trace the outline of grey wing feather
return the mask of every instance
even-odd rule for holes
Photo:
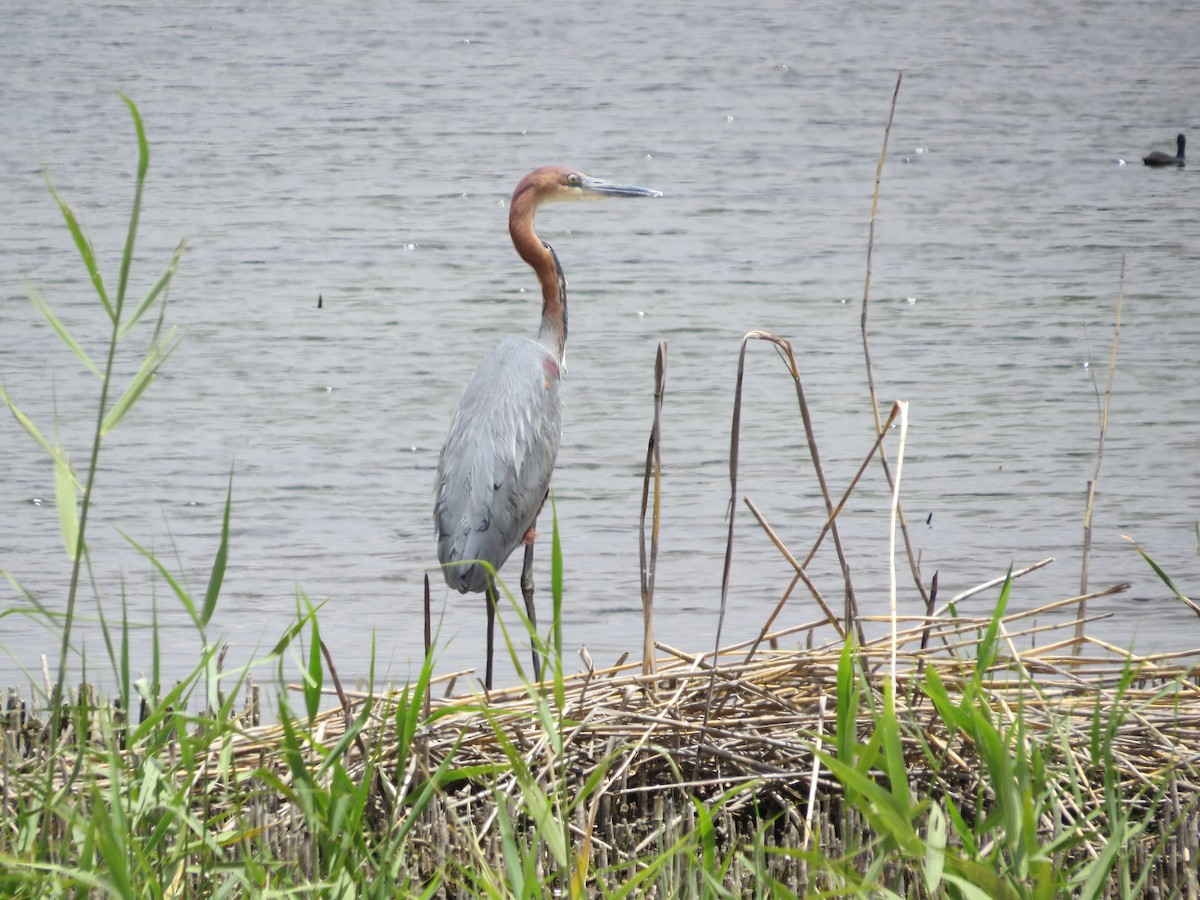
[[[528,338],[510,338],[499,345],[477,368],[459,404],[438,463],[434,514],[439,560],[443,564],[475,559],[487,561],[498,571],[533,524],[548,490],[561,435],[560,369],[554,355],[544,346]],[[482,591],[486,586],[487,571],[481,565],[444,566],[446,582],[461,592]]]

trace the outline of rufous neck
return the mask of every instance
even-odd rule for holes
[[[535,272],[541,285],[543,301],[541,324],[537,340],[555,352],[559,361],[563,359],[567,334],[567,308],[565,280],[556,256],[551,247],[540,240],[533,227],[536,201],[532,191],[515,193],[510,207],[509,222],[510,235],[515,248],[520,256]]]

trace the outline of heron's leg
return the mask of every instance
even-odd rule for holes
[[[487,610],[487,619],[486,640],[487,644],[485,678],[485,689],[491,691],[493,679],[493,656],[494,632],[497,598],[494,580],[489,577],[485,591],[485,599]]]
[[[539,655],[536,647],[537,625],[536,614],[534,602],[533,563],[533,540],[528,540],[525,545],[524,561],[521,578],[521,587],[527,614],[532,626],[531,633],[531,649],[534,681],[541,681],[541,672]],[[534,531],[531,525],[530,532]]]

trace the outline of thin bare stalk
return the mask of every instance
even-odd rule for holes
[[[345,729],[348,733],[353,726],[354,718],[354,705],[343,688],[331,654],[323,640],[319,642],[320,651],[326,663],[344,714]],[[380,776],[377,768],[373,774],[373,782],[372,789],[385,807],[386,814],[390,817],[391,813],[391,802],[387,792],[381,789],[377,782]],[[360,753],[363,761],[367,763],[371,758],[360,730],[354,737],[354,742]]]
[[[888,694],[894,710],[897,669],[897,601],[895,555],[895,544],[896,522],[899,505],[899,490],[907,435],[908,419],[908,404],[904,401],[895,401],[895,407],[899,409],[900,431],[897,453],[896,474],[893,488],[889,519],[889,545],[888,549],[889,569],[889,602],[891,626],[890,673],[893,690]]]
[[[1106,440],[1108,420],[1117,353],[1123,305],[1123,294],[1126,260],[1122,254],[1120,268],[1114,328],[1105,388],[1101,410],[1097,453],[1093,478],[1088,481],[1085,509],[1080,591],[1081,596],[1087,593],[1088,569],[1092,536],[1092,520],[1096,485],[1099,478]],[[1077,615],[1078,623],[1075,637],[1079,640],[1083,639],[1083,620],[1086,614],[1086,601],[1081,600]],[[1076,651],[1080,650],[1081,644],[1076,643]]]
[[[429,576],[427,571],[424,576],[423,609],[424,613],[424,642],[425,660],[430,661],[432,658],[430,654],[432,645],[431,612],[431,593]],[[431,706],[431,687],[433,679],[429,679],[426,684],[424,700],[424,717],[429,718]]]
[[[809,778],[809,787],[805,820],[804,840],[801,849],[807,851],[810,845],[813,832],[814,813],[817,803],[817,794],[818,778],[820,771],[820,754],[823,748],[824,727],[827,701],[826,695],[823,690],[818,697],[818,716],[811,771]]]
[[[793,555],[771,527],[761,512],[748,496],[743,500],[762,528],[781,553],[796,570],[796,579],[803,580],[821,609],[827,621],[837,632],[840,638],[844,638],[846,634],[842,624],[834,614],[807,575],[805,568]],[[781,609],[788,595],[785,596],[776,607],[770,619],[751,648],[746,658],[747,662],[752,658],[756,649],[768,630],[775,617]]]
[[[898,74],[881,151],[877,165],[869,228],[866,269],[860,326],[861,330],[868,385],[877,432],[882,428],[878,397],[873,375],[873,366],[870,353],[867,326],[875,228],[884,164],[899,91],[903,76],[902,70]],[[928,594],[921,578],[919,563],[914,552],[901,505],[896,511],[910,567],[916,586],[924,601],[928,603]],[[892,476],[885,449],[880,447],[879,456],[890,490],[894,491]]]
[[[865,280],[860,324],[862,332],[868,383],[877,432],[881,426],[878,399],[873,376],[873,369],[867,337],[867,324],[870,286],[872,274],[874,235],[884,164],[899,91],[902,83],[903,71],[899,71],[897,78],[884,136],[883,144],[877,165],[871,211],[869,221],[869,229]]]
[[[968,599],[991,588],[1001,585],[1007,579],[1015,580],[1036,570],[1046,566],[1055,561],[1055,557],[1050,557],[1005,575],[999,576],[960,593],[953,597],[945,603],[935,609],[933,615],[939,617],[945,613],[951,606],[955,606]]]

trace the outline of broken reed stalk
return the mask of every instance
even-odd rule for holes
[[[860,324],[869,391],[877,433],[882,428],[877,391],[874,383],[873,366],[870,353],[867,327],[875,226],[884,165],[899,92],[903,76],[902,70],[898,73],[880,155],[877,165],[869,226],[865,279]],[[914,553],[902,506],[896,510],[909,564],[916,586],[924,602],[928,603],[928,593],[922,581],[919,563]],[[894,491],[891,469],[883,446],[877,451],[890,489]]]
[[[352,730],[354,718],[354,705],[343,687],[331,654],[323,640],[319,640],[319,649],[325,661],[344,715],[344,724],[347,734]],[[393,812],[391,798],[382,785],[383,775],[379,767],[375,767],[370,789],[374,797],[380,802],[386,815],[391,816]],[[363,733],[360,729],[354,735],[354,743],[364,761],[371,758],[364,740]],[[349,746],[344,748],[343,753],[349,755]]]
[[[899,505],[899,492],[907,436],[908,418],[908,404],[904,401],[896,401],[893,409],[898,409],[900,421],[900,433],[897,450],[896,472],[893,486],[889,517],[889,543],[888,550],[889,572],[889,599],[891,626],[891,641],[890,672],[892,688],[888,695],[894,711],[895,695],[897,684],[897,604],[895,554],[895,542],[896,522]]]
[[[798,366],[790,342],[770,332],[756,330],[744,334],[740,348],[731,431],[730,464],[730,498],[727,511],[728,521],[727,542],[723,569],[718,621],[714,647],[719,648],[727,606],[729,579],[731,569],[737,494],[737,479],[740,441],[740,427],[746,355],[750,340],[762,340],[773,344],[793,379],[811,457],[827,510],[826,529],[832,532],[843,575],[846,594],[847,630],[850,622],[857,620],[848,561],[845,556],[836,523],[836,512],[823,470],[811,418],[804,395]],[[769,626],[795,586],[795,581],[786,593],[762,631],[759,640],[768,632]],[[803,577],[815,597],[819,599],[819,594],[798,566],[798,577]],[[703,750],[703,734],[698,750],[697,766]],[[747,656],[753,656],[758,646],[757,641]]]
[[[820,755],[823,749],[824,728],[827,703],[826,695],[823,691],[818,697],[818,717],[816,733],[813,751],[812,768],[809,777],[809,788],[805,821],[804,840],[801,850],[808,852],[813,832],[813,822],[817,801],[817,789],[820,771]]]
[[[999,576],[960,593],[951,598],[940,607],[936,608],[933,614],[935,617],[943,615],[947,610],[980,593],[1003,584],[1008,579],[1014,580],[1050,564],[1055,561],[1055,557],[1049,557],[1005,575]]]
[[[1123,294],[1126,260],[1124,253],[1121,258],[1113,336],[1103,400],[1101,405],[1099,435],[1094,474],[1087,484],[1087,494],[1085,508],[1080,594],[1087,594],[1088,570],[1092,533],[1092,519],[1096,486],[1100,472],[1106,440],[1108,419],[1117,354],[1123,303]],[[1083,637],[1082,619],[1086,616],[1086,602],[1081,600],[1077,618],[1080,622],[1075,633],[1076,640],[1081,642]],[[1090,367],[1094,386],[1095,382],[1094,367]]]
[[[424,594],[423,599],[424,621],[424,659],[428,662],[431,658],[432,639],[431,618],[431,598],[430,583],[428,571],[424,575]],[[429,718],[431,702],[431,683],[427,681],[425,690],[424,703],[424,716]]]
[[[762,640],[766,638],[775,620],[790,597],[799,581],[804,580],[816,599],[815,589],[804,572],[815,556],[826,534],[836,529],[836,519],[849,499],[898,413],[898,409],[894,406],[885,425],[877,434],[873,444],[836,506],[830,511],[827,519],[808,554],[803,561],[798,563],[776,538],[765,521],[757,512],[749,500],[746,501],[776,545],[797,570],[796,574],[752,644],[747,659],[754,654]],[[838,627],[839,634],[846,635],[852,626],[855,631],[860,645],[866,641],[856,609],[853,615],[847,618],[844,628]],[[824,609],[824,601],[819,601]]]
[[[767,521],[761,512],[749,497],[744,497],[744,502],[778,550],[796,570],[792,585],[798,580],[802,580],[823,612],[826,620],[836,631],[839,637],[844,639],[847,633],[842,624],[829,607],[815,585],[808,576],[804,564],[797,560]],[[762,641],[768,633],[769,629],[791,593],[790,587],[775,608],[747,653],[746,662],[751,659]]]
[[[866,270],[860,324],[862,334],[868,384],[877,431],[881,428],[878,399],[873,376],[873,369],[867,336],[867,324],[870,286],[872,274],[873,248],[876,218],[883,171],[891,128],[903,74],[902,69],[898,74],[885,130],[883,144],[876,168],[875,184],[869,221],[868,243],[866,259]]]
[[[782,357],[786,352],[786,361],[794,381],[801,416],[814,469],[826,508],[827,517],[826,530],[831,530],[844,582],[844,610],[845,630],[849,632],[852,623],[856,623],[858,611],[849,568],[836,523],[836,514],[822,466],[818,447],[797,364],[789,341],[776,346]],[[859,628],[860,641],[862,636]]]
[[[920,651],[922,655],[917,664],[916,675],[918,679],[923,675],[924,667],[924,655],[928,649],[930,632],[932,627],[932,619],[938,591],[938,570],[935,570],[930,582],[929,597],[926,603],[925,615],[927,623],[922,633]],[[916,690],[915,685],[909,701],[911,707],[916,701]]]
[[[655,667],[653,624],[653,595],[659,537],[661,506],[661,418],[665,389],[667,340],[660,340],[657,351],[655,369],[654,417],[647,452],[639,524],[639,549],[643,614],[643,674],[653,674]],[[653,510],[649,553],[647,556],[646,521],[652,476],[653,480]]]
[[[848,494],[835,506],[824,474],[811,417],[804,394],[798,365],[790,342],[770,332],[753,330],[744,335],[741,344],[731,437],[731,493],[729,509],[729,527],[722,587],[721,610],[723,622],[731,563],[734,517],[737,496],[736,485],[737,458],[740,441],[740,422],[746,353],[750,340],[762,340],[773,344],[794,382],[810,455],[827,511],[827,519],[812,549],[802,564],[789,555],[753,505],[747,502],[768,535],[798,572],[769,617],[747,655],[752,657],[800,579],[804,580],[827,614],[828,610],[803,572],[812,560],[826,533],[832,533],[844,581],[846,600],[845,626],[838,631],[844,635],[853,627],[858,629],[861,643],[861,628],[856,625],[857,614],[849,568],[835,520],[846,501]],[[721,625],[719,621],[717,639],[719,647]]]

